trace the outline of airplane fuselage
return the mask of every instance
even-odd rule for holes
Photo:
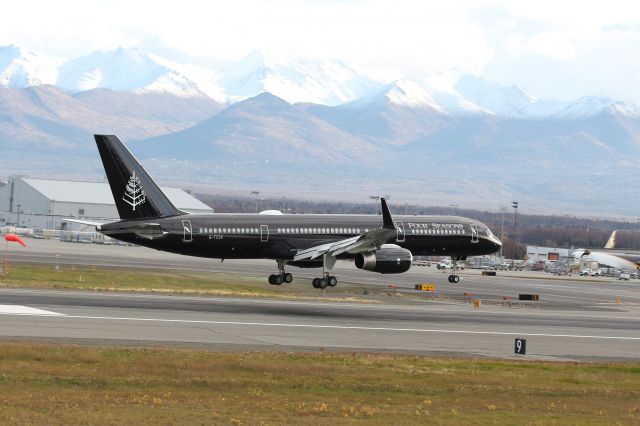
[[[129,220],[105,224],[99,229],[102,233],[114,238],[164,251],[209,258],[236,258],[241,259],[260,258],[292,260],[297,251],[359,235],[381,227],[382,217],[377,215],[253,214],[210,214],[204,215],[188,214],[164,218],[157,218],[150,220]],[[414,256],[437,255],[462,257],[495,253],[501,244],[485,225],[472,219],[452,216],[393,216],[397,231],[396,238],[388,243],[397,245],[410,251]],[[150,222],[158,226],[152,232],[137,228],[138,224],[148,226]],[[341,258],[350,257],[346,252]]]

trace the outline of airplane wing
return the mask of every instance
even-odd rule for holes
[[[385,199],[381,197],[383,221],[383,226],[362,234],[342,240],[313,247],[303,250],[297,252],[294,257],[294,261],[307,260],[313,260],[325,255],[336,257],[341,254],[346,253],[353,254],[378,250],[382,245],[387,243],[397,235],[397,230],[392,218]]]

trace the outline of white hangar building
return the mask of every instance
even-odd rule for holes
[[[113,196],[109,185],[105,182],[90,182],[43,179],[13,176],[9,178],[8,182],[0,183],[0,226],[9,224],[32,228],[61,229],[61,217],[68,217],[94,219],[117,219],[118,215]],[[161,187],[162,190],[177,208],[192,213],[213,213],[212,209],[182,189],[173,187]]]

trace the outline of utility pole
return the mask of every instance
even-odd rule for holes
[[[381,214],[381,212],[379,210],[380,203],[379,202],[382,197],[384,197],[387,202],[389,201],[391,197],[390,194],[387,194],[383,196],[381,195],[372,195],[368,197],[371,199],[377,201],[376,206],[375,214]]]
[[[500,239],[502,243],[504,240],[504,228],[505,214],[507,210],[507,206],[502,206],[501,205],[500,210],[502,213],[501,233],[501,237]],[[504,260],[503,248],[501,244],[500,251],[500,255],[501,261],[505,261]]]
[[[261,193],[258,191],[251,191],[250,194],[255,196],[255,212],[257,215],[258,211],[258,195]]]
[[[375,205],[375,207],[374,214],[378,214],[379,208],[379,202],[376,201],[379,201],[381,197],[378,195],[372,195],[368,197],[377,202]]]
[[[512,206],[514,209],[514,236],[512,252],[512,270],[515,270],[515,257],[517,242],[517,214],[518,204],[520,204],[516,201],[512,201]]]
[[[15,205],[17,206],[17,227],[20,227],[20,219],[21,207],[22,205],[20,204]]]

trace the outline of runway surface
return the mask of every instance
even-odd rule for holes
[[[7,338],[25,338],[94,343],[194,345],[224,350],[331,350],[452,354],[509,358],[513,356],[514,337],[527,338],[527,358],[579,360],[584,359],[640,360],[640,284],[612,280],[552,279],[545,274],[525,273],[501,274],[497,277],[485,277],[474,271],[464,271],[461,284],[453,285],[446,283],[446,274],[424,267],[413,268],[409,273],[396,276],[382,276],[357,270],[348,262],[335,271],[341,281],[340,286],[358,285],[386,287],[391,283],[410,290],[416,282],[437,281],[440,294],[453,296],[450,303],[432,302],[418,299],[410,301],[392,299],[389,303],[363,304],[339,302],[284,301],[243,298],[193,297],[119,293],[98,293],[56,290],[0,289],[0,336]],[[28,240],[29,250],[12,249],[10,262],[77,264],[159,269],[163,268],[263,275],[274,272],[275,261],[221,262],[166,254],[138,247],[115,247]],[[525,292],[540,293],[541,303],[509,308],[498,305],[484,305],[479,309],[455,300],[464,292],[472,292],[474,296],[490,300]],[[292,269],[296,276],[316,277],[316,271]]]

